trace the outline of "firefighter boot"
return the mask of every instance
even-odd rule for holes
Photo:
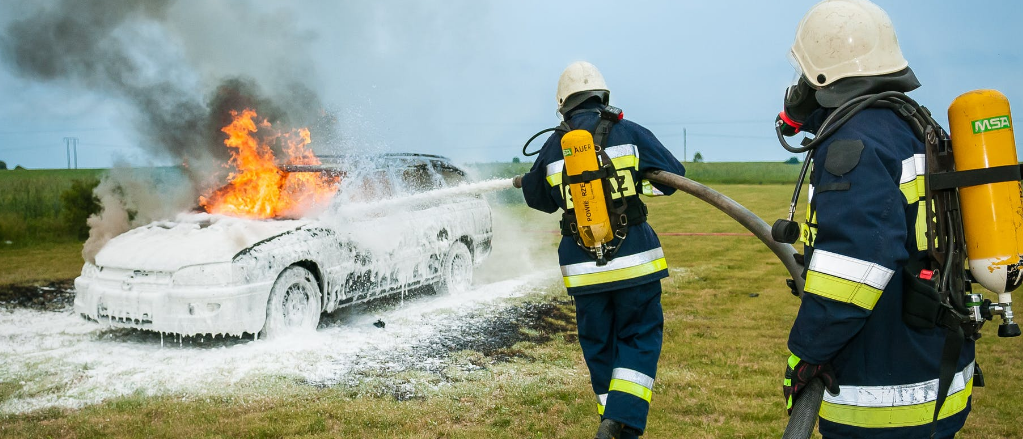
[[[599,426],[596,434],[595,439],[619,439],[624,425],[619,422],[611,419],[604,419]]]

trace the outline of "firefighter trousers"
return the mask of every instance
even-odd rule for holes
[[[623,434],[622,438],[634,437],[645,429],[656,369],[662,346],[663,330],[663,314],[660,301],[661,285],[658,280],[636,286],[616,290],[574,296],[580,345],[590,373],[591,384],[598,401],[598,412],[602,417],[618,421],[636,431]]]

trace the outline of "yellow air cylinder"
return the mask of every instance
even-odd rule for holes
[[[592,181],[570,184],[569,188],[573,204],[580,237],[584,245],[593,248],[613,240],[613,232],[607,209],[602,180],[597,179]],[[567,176],[577,176],[587,171],[597,171],[599,166],[592,136],[587,130],[574,130],[565,134],[561,141],[565,164],[565,172]]]
[[[1021,278],[1021,257],[1023,250],[1023,190],[1019,181],[1010,181],[965,187],[959,189],[963,224],[971,274],[987,289],[999,294],[999,302],[1011,303],[1010,292],[1019,286]],[[1004,166],[1018,166],[1008,99],[996,90],[975,90],[962,95],[954,100],[948,111],[954,161],[957,171],[963,171]]]

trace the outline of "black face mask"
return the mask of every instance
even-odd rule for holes
[[[783,112],[777,117],[782,124],[782,134],[786,136],[791,136],[797,134],[802,125],[816,109],[821,108],[815,96],[817,91],[803,78],[801,76],[796,84],[787,88],[784,101]]]

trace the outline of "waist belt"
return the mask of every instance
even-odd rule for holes
[[[641,224],[647,220],[648,208],[637,196],[627,204],[623,217],[616,218],[612,218],[612,221],[619,220],[621,225],[626,226],[632,226]],[[575,223],[574,208],[564,211],[560,224],[562,236],[574,236],[577,232],[572,230]]]

